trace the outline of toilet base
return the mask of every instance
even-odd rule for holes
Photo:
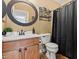
[[[47,55],[48,59],[56,59],[56,54],[51,52],[47,52]]]

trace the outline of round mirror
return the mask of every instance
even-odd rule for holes
[[[19,1],[11,1],[8,5],[7,9],[7,13],[10,19],[15,23],[22,26],[26,26],[31,25],[35,22],[36,22],[37,18],[38,18],[38,14],[37,10],[33,4],[29,2]]]
[[[4,0],[2,0],[2,19],[6,14],[6,4],[5,4]]]

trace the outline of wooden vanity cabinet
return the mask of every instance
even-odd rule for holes
[[[21,53],[17,50],[12,50],[14,51],[9,51],[3,52],[2,57],[2,59],[21,59]]]
[[[3,42],[2,45],[2,51],[3,55],[2,53],[2,59],[39,59],[40,54],[39,53],[39,38],[28,38],[30,39],[25,39],[14,41]]]
[[[38,49],[38,45],[36,45],[34,46],[28,47],[26,51],[25,49],[24,56],[25,54],[25,59],[39,59],[39,54],[37,53],[38,51],[37,47]]]

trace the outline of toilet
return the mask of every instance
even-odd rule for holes
[[[48,59],[56,59],[56,54],[58,50],[58,45],[55,43],[50,42],[51,37],[50,39],[51,36],[50,35],[45,35],[47,36],[42,36],[40,37],[41,41],[41,45],[42,43],[46,45],[47,53],[46,52]]]

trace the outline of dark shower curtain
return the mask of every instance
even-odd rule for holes
[[[71,3],[64,6],[53,11],[53,24],[52,37],[51,41],[58,44],[59,45],[59,49],[58,53],[63,54],[63,55],[68,57],[70,59],[77,59],[77,55],[76,57],[77,51],[76,52],[77,48],[77,19],[76,15],[77,17],[76,13],[77,15],[76,10],[76,1],[73,2],[69,2]]]

